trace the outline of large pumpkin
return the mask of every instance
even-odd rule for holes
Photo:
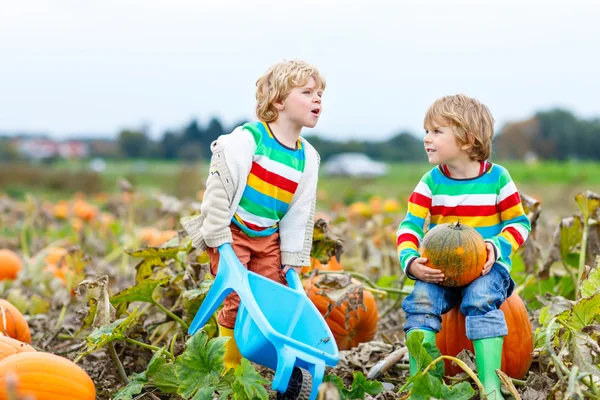
[[[6,387],[6,376],[12,373],[17,380],[16,391],[19,396],[23,397],[27,395],[32,396],[38,400],[95,400],[95,387],[93,381],[82,368],[68,359],[54,354],[41,352],[25,352],[8,357],[0,362],[0,400],[9,399]]]
[[[29,343],[31,342],[31,336],[28,324],[19,310],[6,300],[0,299],[0,332],[19,341]]]
[[[343,271],[343,268],[335,256],[332,256],[327,264],[323,264],[317,259],[312,257],[310,258],[311,262],[311,266],[303,266],[301,270],[302,274],[309,274],[313,269],[317,269],[320,271]]]
[[[508,335],[504,337],[501,370],[511,377],[517,379],[523,379],[530,367],[532,362],[533,342],[532,329],[525,306],[518,294],[514,293],[501,305],[500,310],[504,313],[508,329]],[[442,328],[436,337],[437,347],[443,355],[455,356],[464,349],[474,352],[473,343],[466,337],[465,318],[457,306],[442,316]],[[445,374],[452,376],[462,372],[462,369],[445,359]]]
[[[483,237],[472,227],[462,224],[458,222],[437,225],[425,234],[421,247],[421,256],[427,259],[426,266],[440,270],[444,273],[445,278],[441,285],[455,287],[467,285],[480,276],[487,258],[487,251]]]
[[[378,312],[374,297],[371,292],[364,290],[355,291],[351,294],[362,292],[362,302],[365,308],[359,307],[355,310],[352,310],[347,300],[338,305],[333,308],[327,317],[326,321],[334,336],[339,350],[346,350],[356,346],[360,343],[371,341],[376,335],[378,323]],[[318,275],[310,279],[305,281],[304,286],[308,296],[324,317],[328,313],[330,305],[335,303],[317,285],[331,275]],[[363,286],[358,280],[352,278],[351,282],[356,285]]]
[[[6,336],[0,334],[0,361],[9,356],[23,352],[35,352],[35,349],[28,344]]]
[[[12,280],[16,279],[18,273],[21,269],[22,265],[21,259],[13,251],[5,249],[0,249],[0,280],[9,279],[7,280]]]

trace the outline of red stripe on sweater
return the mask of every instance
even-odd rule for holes
[[[253,161],[252,167],[250,172],[265,182],[291,193],[295,193],[298,183],[290,180],[275,173],[267,170],[257,163]]]
[[[523,238],[517,229],[513,227],[508,227],[503,230],[504,231],[510,233],[513,237],[519,246],[521,246],[522,245],[524,241]]]
[[[502,212],[509,209],[513,207],[521,202],[520,197],[518,192],[516,192],[511,195],[507,197],[498,204],[498,209]]]
[[[403,242],[408,241],[412,242],[417,248],[419,246],[419,242],[417,237],[411,234],[407,233],[402,233],[397,239],[397,246],[398,246]]]
[[[426,208],[428,209],[431,208],[432,199],[417,192],[413,192],[409,199],[409,202],[413,203]]]
[[[459,205],[454,207],[438,206],[433,206],[431,209],[431,215],[454,216],[474,217],[479,216],[483,217],[492,216],[498,213],[498,209],[495,205],[491,206],[482,206]]]

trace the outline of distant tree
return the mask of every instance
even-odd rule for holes
[[[182,142],[180,138],[176,133],[172,132],[166,132],[163,137],[159,143],[159,148],[161,157],[167,159],[173,159],[177,158],[179,150],[182,146]]]
[[[199,126],[197,120],[193,119],[184,129],[183,132],[182,143],[188,143],[192,142],[201,143],[203,140],[204,132]]]
[[[6,140],[0,140],[0,162],[7,162],[16,161],[20,159],[20,155],[17,149],[10,141]]]
[[[150,149],[151,141],[145,133],[131,130],[123,130],[118,137],[118,145],[122,155],[129,158],[139,158],[147,156]]]
[[[540,125],[538,119],[532,118],[523,121],[513,122],[508,123],[501,129],[494,142],[494,156],[501,158],[517,159],[523,160],[528,151],[542,157],[542,153],[547,154],[554,151],[552,142],[541,137]]]
[[[380,158],[389,161],[396,161],[400,162],[405,161],[416,161],[425,159],[424,149],[422,140],[421,140],[414,135],[408,132],[402,132],[381,143],[380,144],[381,153]]]
[[[178,154],[178,158],[179,158],[187,162],[194,162],[203,159],[205,151],[200,143],[190,143],[179,149]]]
[[[225,133],[222,125],[219,119],[215,118],[212,118],[209,123],[207,128],[205,129],[202,142],[205,146],[209,146],[212,142]]]
[[[564,160],[571,157],[577,157],[576,146],[576,141],[583,138],[579,135],[583,130],[583,125],[570,111],[559,109],[555,109],[549,111],[539,112],[535,114],[535,119],[539,121],[540,127],[540,137],[553,143],[539,156],[545,159],[551,159]]]

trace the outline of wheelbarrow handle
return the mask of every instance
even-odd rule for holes
[[[305,292],[300,279],[297,272],[296,272],[294,268],[291,268],[287,271],[286,276],[286,280],[287,278],[288,285],[291,289],[304,294]]]

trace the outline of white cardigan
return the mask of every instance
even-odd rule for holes
[[[209,174],[206,184],[206,189],[201,206],[201,214],[186,221],[182,219],[182,225],[190,236],[195,247],[202,250],[219,246],[224,243],[232,242],[232,235],[229,226],[237,209],[246,185],[256,147],[252,133],[241,127],[237,127],[232,133],[221,136],[210,145],[212,154]],[[283,265],[298,266],[310,265],[310,254],[312,243],[318,174],[320,158],[313,146],[303,138],[300,138],[305,150],[305,168],[288,210],[279,223],[281,258]]]

